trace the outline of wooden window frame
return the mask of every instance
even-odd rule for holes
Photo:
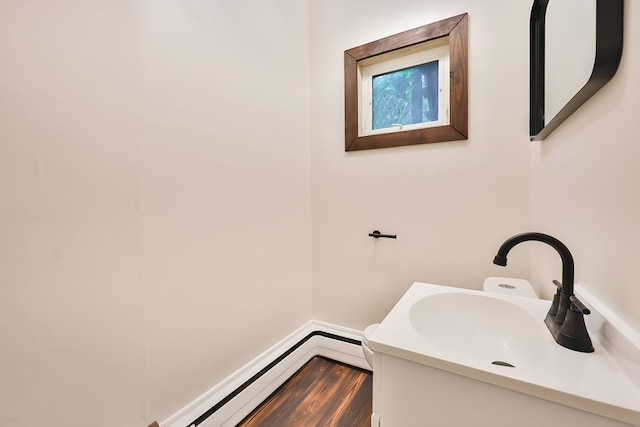
[[[345,151],[353,151],[468,139],[468,17],[466,13],[371,42],[345,51],[344,56],[345,84]],[[450,61],[450,112],[448,125],[373,135],[359,136],[359,62],[389,52],[437,39],[442,37],[449,37]]]

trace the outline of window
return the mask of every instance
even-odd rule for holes
[[[345,52],[345,151],[388,147],[467,139],[467,92],[467,41],[468,35],[467,14],[463,14],[350,49]]]
[[[435,43],[425,43],[397,53],[395,58],[381,61],[377,56],[370,61],[360,61],[360,81],[359,88],[362,92],[359,121],[360,125],[359,135],[370,135],[425,128],[448,124],[449,83],[445,76],[449,75],[449,51],[446,39],[440,39]]]
[[[439,82],[443,80],[439,75],[439,62],[438,60],[379,75],[372,77],[372,94],[370,103],[373,123],[371,127],[372,131],[381,130],[395,126],[412,125],[421,125],[441,121],[441,112],[445,109],[441,106],[444,96],[437,96],[444,90],[439,87]]]

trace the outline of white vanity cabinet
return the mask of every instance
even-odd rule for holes
[[[372,427],[423,427],[428,426],[449,427],[513,427],[567,426],[596,427],[627,427],[632,425],[519,392],[460,375],[384,354],[374,353],[373,408]],[[596,407],[599,402],[592,402]]]

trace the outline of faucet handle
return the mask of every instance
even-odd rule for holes
[[[557,290],[555,295],[553,297],[552,304],[548,312],[548,316],[546,317],[551,317],[553,320],[557,314],[559,305],[560,297],[561,293],[562,285],[558,280],[553,280],[553,283],[557,286]]]
[[[569,298],[571,302],[571,310],[579,312],[585,315],[589,315],[590,313],[590,309],[583,304],[575,295],[571,295]]]

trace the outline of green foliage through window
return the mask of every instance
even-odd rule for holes
[[[438,120],[438,60],[431,62],[375,76],[372,80],[373,92],[372,100],[373,120],[373,129],[380,129],[398,125],[407,125],[434,121]]]

